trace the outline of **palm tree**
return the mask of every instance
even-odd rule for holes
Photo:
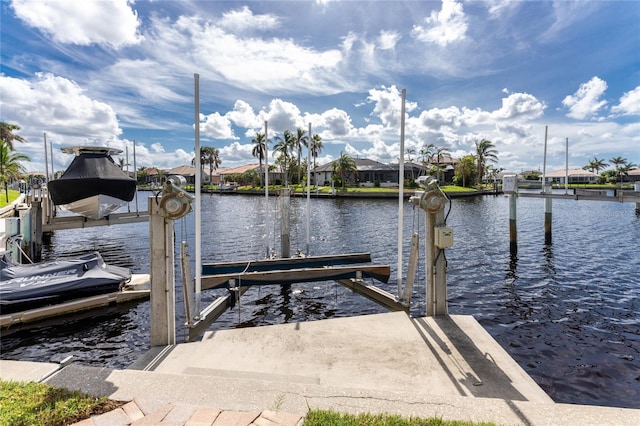
[[[623,180],[624,175],[628,175],[629,171],[636,167],[635,163],[630,162],[626,162],[626,159],[624,165],[620,167],[618,171],[619,173],[620,180],[622,186]]]
[[[442,148],[434,147],[435,152],[432,155],[431,163],[432,162],[433,164],[433,158],[435,155],[436,165],[436,177],[439,184],[440,182],[440,173],[441,169],[440,165],[440,161],[443,155],[448,153],[447,149],[443,147]]]
[[[290,149],[294,146],[295,142],[295,136],[288,130],[284,130],[283,137],[277,136],[275,138],[278,142],[274,147],[274,151],[281,152],[281,160],[283,164],[285,179],[285,187],[288,187],[288,173],[289,171],[287,167],[289,158],[289,153]]]
[[[345,188],[346,178],[351,174],[357,175],[357,167],[355,161],[352,157],[345,153],[341,152],[339,159],[333,162],[333,171],[340,176],[341,184],[343,189]]]
[[[27,141],[24,138],[18,135],[12,133],[21,129],[18,125],[7,123],[2,121],[0,124],[0,140],[5,142],[10,150],[13,151],[14,149],[13,142],[16,141],[23,143]]]
[[[421,158],[421,161],[422,165],[426,167],[429,160],[432,156],[434,154],[435,146],[432,144],[427,144],[429,145],[425,145],[420,149],[419,154]]]
[[[9,199],[8,192],[8,184],[10,180],[19,178],[21,174],[25,170],[20,161],[32,161],[27,155],[15,152],[3,138],[0,142],[0,183],[4,183],[6,202],[8,203]]]
[[[461,181],[463,187],[467,187],[467,177],[471,181],[473,174],[473,172],[477,165],[476,162],[476,157],[472,155],[467,155],[460,159],[456,167],[455,175],[459,183]]]
[[[314,183],[318,184],[315,181],[315,176],[316,160],[318,156],[322,150],[323,146],[322,139],[319,134],[314,134],[312,138],[311,139],[311,155],[313,159]]]
[[[200,173],[204,173],[204,167],[207,163],[209,166],[209,182],[211,185],[212,179],[213,170],[218,168],[221,163],[219,156],[219,149],[212,147],[204,146],[200,148],[200,166],[201,168]],[[192,164],[195,164],[195,157],[192,161]]]
[[[298,184],[301,180],[301,154],[302,146],[308,146],[308,138],[305,130],[301,128],[297,128],[297,131],[295,136],[294,147],[297,151],[298,169]]]
[[[627,163],[626,159],[619,156],[611,159],[610,160],[611,164],[614,165],[616,174],[618,179],[620,179],[620,170],[622,165],[622,167]]]
[[[255,137],[251,140],[254,145],[252,152],[253,156],[259,159],[260,181],[260,187],[264,186],[264,175],[262,172],[262,163],[265,158],[265,154],[268,147],[268,142],[264,133],[257,132]]]
[[[601,170],[605,169],[608,165],[609,164],[605,163],[603,159],[597,159],[595,156],[594,159],[590,161],[588,165],[583,167],[583,169],[592,171],[593,172],[597,174],[599,174],[600,170]]]
[[[475,142],[476,149],[476,153],[477,179],[477,183],[480,184],[482,183],[482,179],[484,175],[484,170],[488,161],[496,163],[498,160],[497,154],[497,150],[494,149],[495,147],[491,141],[483,139],[479,142]]]

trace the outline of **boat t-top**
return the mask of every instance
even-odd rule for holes
[[[62,152],[75,155],[76,156],[60,178],[48,182],[48,191],[54,204],[64,209],[91,219],[100,219],[107,216],[134,198],[136,189],[136,181],[130,177],[114,163],[111,155],[122,153],[122,150],[106,147],[86,146],[61,147]]]

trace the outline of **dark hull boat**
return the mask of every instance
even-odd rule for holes
[[[111,155],[120,153],[123,151],[111,148],[78,146],[79,147],[62,148],[63,152],[77,155],[61,177],[48,183],[49,194],[54,204],[62,208],[92,219],[100,219],[108,215],[134,198],[136,189],[136,181],[125,174],[114,162]]]
[[[12,262],[7,254],[0,256],[0,314],[6,314],[56,304],[71,300],[107,293],[118,292],[131,278],[130,269],[106,264],[98,252],[94,253],[73,258],[45,262],[29,265],[16,264]]]

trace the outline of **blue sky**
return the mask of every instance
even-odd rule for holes
[[[17,149],[33,158],[26,170],[44,171],[43,133],[54,146],[56,170],[62,169],[72,160],[58,148],[70,145],[106,145],[132,152],[135,140],[138,166],[167,168],[190,163],[194,153],[194,74],[199,74],[201,145],[219,148],[223,168],[257,162],[251,154],[251,140],[268,120],[270,136],[300,127],[321,135],[324,146],[317,163],[324,164],[343,153],[388,163],[399,161],[401,90],[406,89],[405,147],[417,151],[429,143],[460,156],[474,152],[474,141],[491,139],[500,154],[496,166],[511,171],[542,169],[545,129],[548,125],[547,171],[565,168],[565,140],[569,139],[569,167],[582,167],[595,157],[606,160],[619,156],[640,165],[640,1],[332,1],[148,1],[2,0],[1,19],[0,120],[18,124],[29,143],[17,145]]]

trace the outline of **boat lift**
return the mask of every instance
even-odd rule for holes
[[[413,238],[406,285],[397,296],[366,282],[367,278],[387,283],[390,275],[390,265],[370,265],[371,257],[370,253],[357,253],[320,256],[310,256],[204,264],[201,268],[201,290],[225,288],[229,291],[204,309],[198,309],[195,294],[195,283],[191,275],[189,258],[184,242],[182,248],[182,270],[185,307],[189,340],[195,339],[251,286],[262,285],[278,285],[332,280],[392,310],[409,312],[418,260],[418,238],[416,233]],[[163,188],[163,193],[149,199],[151,249],[151,346],[163,346],[176,344],[175,311],[174,221],[183,217],[192,210],[191,203],[195,198],[180,187],[181,182],[170,176]],[[426,212],[426,295],[428,316],[447,314],[446,291],[446,260],[443,249],[453,246],[453,230],[445,226],[444,208],[448,200],[435,180],[422,177],[417,182],[426,190],[418,192],[409,200]]]

